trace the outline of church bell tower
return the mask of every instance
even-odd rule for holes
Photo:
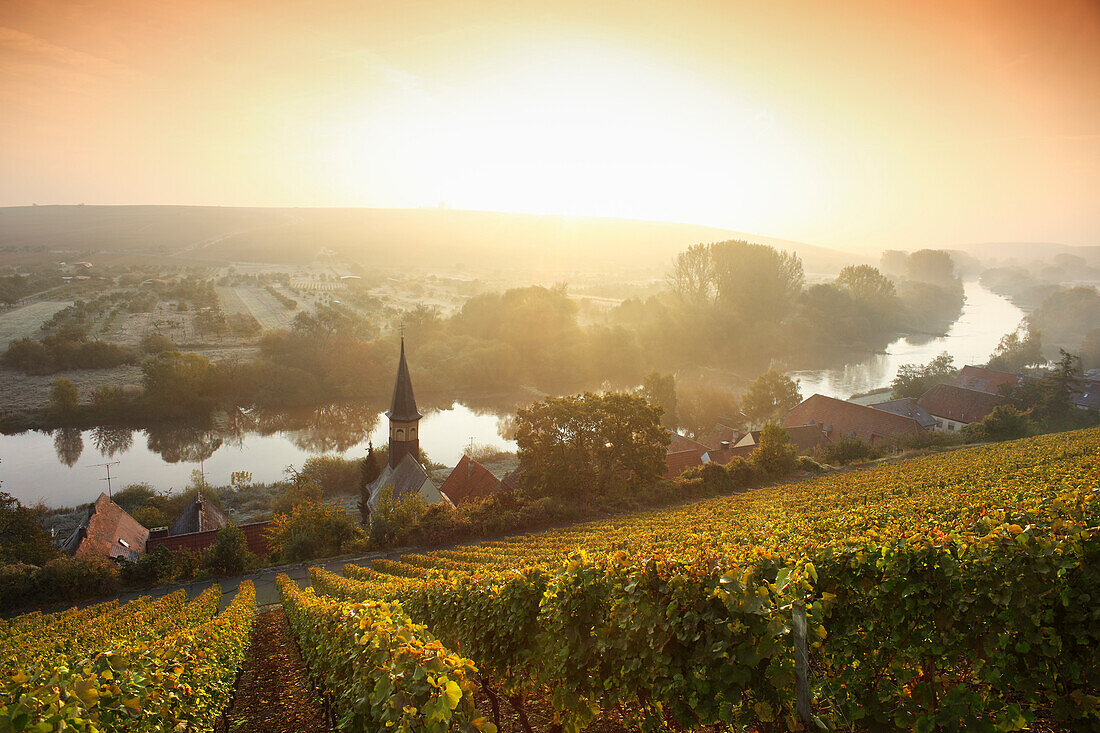
[[[415,460],[419,461],[420,452],[419,447],[418,423],[422,416],[417,409],[405,354],[404,338],[402,335],[399,365],[390,410],[386,413],[389,421],[389,452],[388,463],[391,468],[395,468],[407,454],[411,454]]]

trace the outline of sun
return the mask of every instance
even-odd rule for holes
[[[415,191],[402,205],[429,205],[439,201],[458,208],[706,222],[741,221],[788,204],[775,196],[778,188],[791,187],[805,177],[805,163],[764,108],[711,81],[665,60],[606,44],[556,44],[519,50],[445,87],[410,90],[360,105],[354,118],[334,136],[331,156],[343,186],[375,197],[381,184],[395,197]]]

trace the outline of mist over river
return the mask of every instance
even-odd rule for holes
[[[51,506],[69,506],[91,501],[106,487],[103,468],[92,465],[118,460],[110,469],[115,490],[130,483],[147,482],[159,489],[184,487],[200,464],[211,485],[227,485],[233,471],[249,471],[255,483],[282,480],[286,466],[300,467],[309,456],[327,453],[353,458],[364,456],[369,441],[383,446],[387,439],[387,422],[377,406],[347,405],[323,407],[292,420],[283,415],[258,415],[246,412],[232,417],[232,423],[207,430],[171,426],[146,432],[108,428],[32,432],[0,437],[0,489],[29,504],[41,499]],[[956,365],[985,362],[1003,334],[1015,329],[1024,315],[1018,307],[974,282],[965,284],[966,303],[958,319],[943,337],[897,339],[881,354],[864,354],[840,368],[795,371],[803,398],[817,392],[842,399],[889,384],[902,363],[924,363],[945,350],[954,357]],[[509,410],[475,409],[458,402],[445,409],[425,410],[420,432],[422,446],[431,460],[453,467],[471,442],[512,451],[516,444],[503,436],[508,432]]]

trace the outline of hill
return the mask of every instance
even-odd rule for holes
[[[866,261],[862,256],[806,244],[729,230],[684,224],[591,217],[574,217],[435,209],[348,209],[149,206],[36,206],[0,208],[0,252],[79,253],[134,253],[193,258],[197,260],[267,262],[298,264],[313,261],[323,249],[333,250],[338,257],[370,266],[484,269],[484,262],[496,269],[536,270],[554,273],[580,269],[638,269],[663,275],[672,257],[690,244],[742,238],[798,253],[808,273],[832,273],[849,263]]]

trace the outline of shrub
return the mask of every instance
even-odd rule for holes
[[[160,333],[151,333],[144,337],[141,342],[141,349],[149,354],[158,354],[162,352],[175,350],[175,346],[170,338]]]
[[[154,552],[144,555],[135,562],[123,562],[120,567],[121,579],[126,586],[147,586],[167,582],[175,577],[176,566],[172,553],[163,545],[157,548]]]
[[[792,473],[798,466],[797,452],[786,430],[774,423],[768,423],[761,432],[759,444],[750,457],[752,462],[759,469],[772,476],[782,476]]]
[[[109,559],[92,556],[57,558],[45,564],[39,571],[40,585],[44,594],[49,595],[42,600],[73,601],[116,594],[120,587],[120,573],[118,565]]]
[[[294,506],[290,512],[276,515],[269,530],[268,537],[272,549],[285,561],[297,561],[339,554],[344,544],[361,536],[361,531],[350,516],[344,513],[340,506],[332,507],[310,501]]]
[[[210,553],[207,559],[207,567],[216,573],[227,574],[237,574],[253,568],[258,564],[258,559],[248,548],[244,534],[239,528],[233,525],[228,525],[218,531],[214,545],[210,549]]]
[[[818,452],[819,458],[826,463],[832,465],[847,465],[855,462],[876,459],[882,457],[882,451],[857,438],[848,437],[838,440],[821,447]]]
[[[997,405],[992,410],[982,421],[968,425],[964,429],[964,434],[967,440],[974,441],[990,440],[994,441],[1006,440],[1028,436],[1032,429],[1032,424],[1028,414],[1020,411],[1012,405]]]
[[[325,496],[354,493],[358,486],[361,472],[358,462],[350,460],[334,455],[322,455],[312,457],[306,460],[302,467],[301,473],[307,476],[318,485]]]
[[[393,486],[388,486],[383,488],[376,504],[371,513],[370,536],[372,545],[376,547],[391,547],[403,543],[409,536],[417,523],[426,512],[426,507],[420,493],[412,493],[398,500],[393,499]]]
[[[758,482],[761,477],[760,472],[754,463],[741,457],[736,457],[726,464],[726,470],[735,489],[742,489],[747,488]]]
[[[22,563],[0,565],[0,611],[10,611],[33,602],[40,596],[40,582],[39,569],[35,566]]]

